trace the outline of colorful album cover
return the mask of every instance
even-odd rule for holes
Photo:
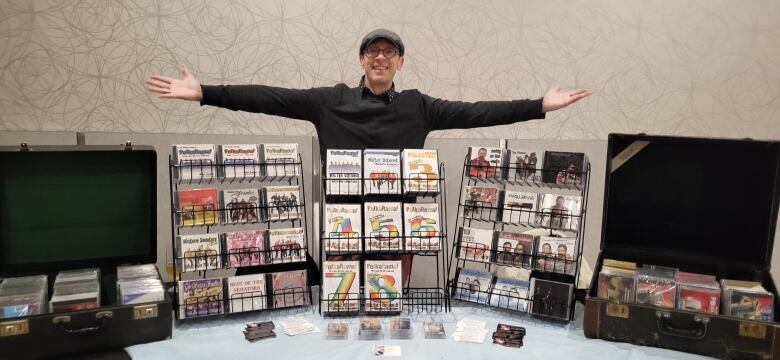
[[[537,257],[537,269],[546,271],[570,274],[574,274],[575,266],[575,255],[577,244],[577,238],[571,238],[555,237],[547,236],[543,236],[539,238]]]
[[[306,305],[309,304],[309,290],[307,286],[307,279],[306,270],[291,271],[275,273],[271,274],[272,278],[272,286],[274,298],[274,308],[279,308]]]
[[[267,186],[263,189],[265,206],[267,206],[267,219],[272,220],[290,220],[299,219],[302,215],[302,200],[300,192],[300,187],[297,185],[288,185],[284,186]]]
[[[203,189],[179,190],[177,193],[179,226],[214,225],[218,223],[219,219],[217,210],[219,202],[218,191],[213,188]]]
[[[322,267],[323,278],[322,285],[322,292],[324,299],[323,312],[356,312],[359,310],[360,286],[360,265],[359,261],[324,261]]]
[[[213,234],[179,235],[177,238],[177,256],[180,263],[179,265],[183,272],[190,272],[217,269],[221,268],[221,256],[219,234]]]
[[[266,168],[265,172],[267,176],[272,177],[293,176],[300,175],[299,168],[300,164],[298,152],[298,145],[293,142],[288,144],[263,144],[262,147],[264,160]]]
[[[354,150],[328,149],[326,153],[326,185],[326,193],[329,195],[361,195],[360,184],[360,180],[362,173],[362,150]]]
[[[173,161],[178,170],[176,173],[178,179],[182,181],[210,181],[216,177],[216,148],[214,144],[182,144],[173,146]]]
[[[721,292],[719,287],[715,288],[698,286],[686,284],[678,284],[679,289],[678,294],[677,305],[678,309],[718,315],[720,312],[720,304]]]
[[[508,155],[508,166],[509,170],[507,176],[508,181],[539,182],[542,178],[542,165],[544,157],[544,150],[518,150],[510,149],[507,151]]]
[[[179,316],[181,319],[218,314],[223,314],[223,282],[221,278],[213,278],[209,279],[202,279],[179,281],[179,301],[180,309]]]
[[[323,239],[326,253],[339,253],[360,252],[362,249],[362,243],[361,239],[362,231],[362,213],[360,204],[326,204],[325,209],[324,232]]]
[[[364,152],[364,166],[363,173],[365,194],[401,194],[401,186],[400,182],[401,176],[401,155],[400,150],[366,149]]]
[[[265,240],[264,231],[258,230],[249,230],[247,231],[238,231],[225,233],[225,244],[228,255],[230,267],[237,268],[235,267],[257,266],[265,263]]]
[[[677,286],[673,276],[666,276],[663,272],[648,268],[637,268],[635,302],[641,304],[646,304],[668,308],[676,308]]]
[[[472,261],[485,262],[490,262],[492,258],[492,252],[494,236],[494,230],[465,227],[461,227],[459,231],[459,258],[460,258]]]
[[[459,268],[453,298],[461,300],[483,304],[487,304],[490,292],[489,291],[493,277],[492,273],[486,271],[482,271],[463,268]]]
[[[579,229],[582,201],[582,196],[573,196],[553,194],[543,194],[541,201],[541,226],[557,229],[573,231],[578,231]]]
[[[225,223],[230,224],[256,222],[260,220],[259,216],[260,212],[260,198],[258,189],[231,189],[222,191],[222,195]]]
[[[502,222],[507,223],[516,224],[537,225],[537,210],[539,198],[539,194],[527,192],[505,190],[504,194],[502,214]]]
[[[251,144],[229,144],[229,145],[220,145],[222,169],[224,178],[229,180],[236,179],[251,179],[261,176],[261,171],[259,153],[257,145]]]
[[[570,312],[570,307],[573,290],[573,285],[571,284],[545,280],[532,277],[530,285],[530,296],[532,304],[532,313],[538,315],[565,320],[569,318]]]
[[[613,301],[624,303],[630,303],[634,301],[635,277],[635,271],[629,271],[621,269],[609,268],[604,267],[599,274],[597,293],[597,297]]]
[[[471,146],[468,150],[468,156],[467,173],[469,177],[496,178],[500,178],[501,174],[501,168],[503,164],[504,149],[500,148],[489,147]]]
[[[544,169],[542,179],[544,183],[553,183],[559,185],[568,185],[579,186],[583,184],[585,165],[586,162],[584,153],[552,151],[546,151],[544,158]]]
[[[439,207],[437,203],[417,204],[410,204],[408,203],[404,205],[404,231],[405,235],[404,248],[408,251],[437,251],[441,250],[441,243],[442,233]]]
[[[266,274],[251,274],[249,275],[235,276],[229,277],[225,280],[230,313],[267,309],[267,299]]]
[[[402,155],[403,166],[404,190],[405,193],[411,192],[436,193],[440,192],[439,185],[439,167],[437,150],[421,149],[404,149]]]
[[[401,243],[403,222],[402,213],[402,204],[399,202],[364,202],[365,214],[365,229],[366,251],[397,251],[402,249]]]
[[[517,266],[521,266],[527,268],[531,268],[534,251],[534,236],[532,235],[501,231],[497,233],[496,239],[496,252],[495,259],[496,263],[501,264]]]
[[[497,219],[497,215],[499,211],[498,207],[499,189],[494,187],[466,186],[465,190],[463,207],[464,211],[464,217],[468,219],[491,221]]]
[[[368,312],[400,312],[402,309],[401,297],[403,293],[402,272],[401,261],[366,260],[364,264],[364,271],[365,283],[364,288],[366,300],[365,309]]]
[[[526,301],[528,297],[529,285],[529,281],[520,279],[503,278],[497,277],[492,289],[490,297],[490,305],[493,306],[511,310],[526,311]]]
[[[745,319],[767,321],[774,321],[774,298],[771,293],[761,292],[746,291],[734,289],[728,293],[729,307],[729,315]]]
[[[268,230],[269,244],[271,255],[271,263],[279,263],[300,262],[306,260],[306,248],[303,228],[286,228],[284,229],[272,229]]]

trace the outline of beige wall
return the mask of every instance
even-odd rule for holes
[[[176,76],[178,66],[188,66],[205,83],[259,83],[293,87],[321,86],[342,82],[355,86],[360,73],[356,55],[359,38],[369,29],[380,26],[398,30],[408,47],[406,64],[397,81],[400,88],[417,88],[435,97],[469,100],[539,97],[550,84],[589,87],[596,92],[591,99],[569,110],[551,114],[546,121],[470,131],[450,131],[433,134],[437,137],[553,139],[605,139],[609,132],[635,132],[734,137],[780,138],[780,2],[772,0],[739,1],[725,0],[655,1],[625,0],[549,1],[512,0],[494,1],[471,0],[391,1],[377,5],[359,0],[120,1],[87,1],[0,0],[0,130],[49,130],[311,135],[314,129],[308,123],[200,107],[196,104],[162,101],[148,95],[141,82],[153,72]]]

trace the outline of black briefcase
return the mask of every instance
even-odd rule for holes
[[[625,302],[609,301],[596,297],[600,273],[605,258],[677,268],[681,271],[714,275],[721,279],[756,281],[774,295],[774,317],[778,316],[777,290],[769,272],[780,198],[780,143],[770,141],[712,139],[613,134],[609,137],[601,249],[585,303],[584,332],[587,337],[670,349],[722,358],[774,359],[780,357],[780,342],[776,322],[753,320],[720,314],[711,314]]]
[[[172,333],[172,303],[166,291],[164,301],[121,306],[117,300],[116,269],[118,265],[153,264],[157,262],[157,218],[156,151],[151,147],[133,147],[126,146],[14,147],[0,147],[0,276],[6,278],[29,275],[48,275],[49,297],[55,277],[60,270],[91,268],[100,268],[101,307],[88,310],[42,314],[0,319],[0,359],[37,359],[102,351],[170,338]]]

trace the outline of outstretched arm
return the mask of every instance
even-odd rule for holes
[[[184,68],[181,73],[182,79],[177,79],[153,74],[146,82],[148,90],[159,95],[160,98],[198,101],[203,105],[210,105],[230,109],[236,111],[245,111],[279,116],[316,122],[323,104],[328,103],[334,94],[334,88],[291,89],[261,85],[231,85],[203,86]]]
[[[510,124],[527,120],[544,118],[546,112],[557,110],[567,106],[591,94],[589,90],[582,89],[567,91],[561,91],[559,86],[554,86],[547,91],[542,99],[531,100],[491,101],[467,102],[443,100],[424,95],[422,105],[427,115],[428,126],[433,130],[460,129],[465,129],[489,126]]]

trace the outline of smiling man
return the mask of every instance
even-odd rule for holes
[[[415,89],[397,91],[392,80],[404,65],[405,45],[397,34],[384,28],[368,32],[362,40],[359,50],[359,58],[364,74],[357,87],[350,87],[344,84],[306,89],[291,89],[261,85],[224,85],[212,86],[202,85],[184,68],[181,79],[155,75],[146,81],[148,89],[163,98],[199,101],[201,105],[211,105],[229,109],[268,114],[309,121],[315,126],[319,140],[321,155],[327,148],[352,149],[377,148],[422,148],[428,133],[435,130],[462,129],[508,124],[533,119],[543,119],[546,112],[563,108],[591,94],[588,90],[561,91],[559,86],[552,87],[541,99],[527,100],[465,102],[443,100],[426,95]]]
[[[224,85],[212,86],[202,85],[184,68],[181,80],[154,74],[146,81],[148,89],[163,98],[199,101],[201,105],[210,105],[234,110],[268,114],[309,121],[315,126],[320,144],[320,154],[324,160],[326,149],[358,149],[373,148],[382,149],[422,149],[427,135],[433,130],[462,129],[509,124],[521,121],[544,118],[545,113],[565,107],[589,95],[589,90],[561,91],[559,86],[552,87],[541,99],[525,100],[465,102],[444,100],[426,95],[415,89],[397,91],[393,80],[404,64],[405,46],[398,34],[384,29],[376,29],[365,35],[359,49],[359,62],[365,73],[356,88],[344,84],[306,89],[292,89],[261,85]],[[411,264],[410,257],[404,255],[404,283],[408,282]]]

